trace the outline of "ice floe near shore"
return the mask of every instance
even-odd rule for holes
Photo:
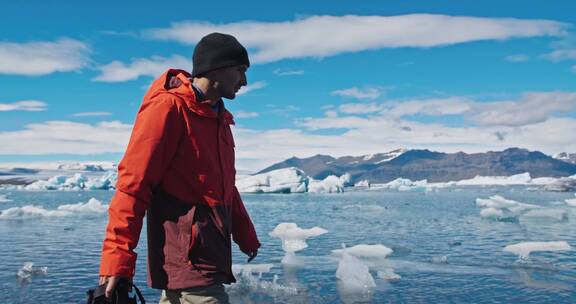
[[[533,252],[556,251],[567,251],[572,249],[570,245],[565,241],[557,241],[553,242],[523,242],[506,246],[503,251],[512,253],[518,255],[520,260],[524,260],[528,259],[530,254]]]
[[[59,217],[70,216],[76,214],[102,214],[106,213],[108,209],[108,205],[103,204],[98,200],[92,197],[88,202],[84,203],[70,204],[61,205],[54,209],[46,209],[42,207],[33,205],[28,205],[21,207],[15,207],[0,211],[0,220],[5,219],[25,219],[32,218],[55,217]]]

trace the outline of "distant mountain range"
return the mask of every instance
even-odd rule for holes
[[[570,158],[561,156],[557,159],[540,152],[516,148],[510,148],[503,151],[467,154],[462,152],[454,153],[433,152],[428,150],[408,150],[400,149],[384,153],[362,156],[347,156],[336,158],[326,155],[318,155],[307,158],[298,158],[294,157],[268,167],[257,173],[263,173],[278,169],[290,167],[296,167],[302,170],[308,175],[316,179],[322,179],[330,175],[340,176],[346,173],[351,174],[351,182],[357,182],[363,180],[367,180],[372,183],[385,183],[400,177],[415,180],[426,179],[430,182],[441,182],[454,181],[472,178],[476,176],[508,176],[528,172],[533,178],[540,177],[562,177],[576,174],[576,163],[569,162]]]

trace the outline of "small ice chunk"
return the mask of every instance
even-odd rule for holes
[[[568,219],[568,215],[567,211],[558,209],[533,209],[535,210],[530,210],[522,216],[524,217],[535,218],[543,218],[553,219],[559,221],[564,221]]]
[[[13,201],[9,199],[8,199],[6,195],[0,195],[0,203],[9,202]]]
[[[565,202],[568,206],[575,207],[576,207],[576,198],[572,199],[566,199]],[[576,197],[576,194],[575,195]]]
[[[346,248],[344,249],[340,249],[332,250],[332,254],[338,256],[342,256],[344,251],[350,255],[352,255],[358,258],[371,259],[381,259],[385,258],[393,252],[393,250],[381,244],[371,245],[364,244],[360,244],[355,246]]]
[[[299,251],[308,247],[306,239],[324,234],[329,231],[319,227],[315,227],[308,229],[303,229],[299,227],[294,223],[281,223],[276,226],[274,230],[269,233],[270,236],[280,238],[282,241],[282,247],[285,252],[295,252]]]
[[[368,267],[360,260],[352,255],[347,253],[347,249],[342,253],[342,257],[339,262],[338,267],[336,273],[336,277],[349,289],[363,291],[376,287],[374,279],[370,273]]]
[[[17,278],[20,283],[26,283],[31,281],[33,276],[39,275],[43,275],[47,274],[48,268],[49,267],[37,267],[33,265],[35,264],[31,262],[27,262],[25,263],[24,263],[23,267],[18,270],[17,274]]]
[[[571,250],[571,246],[565,241],[557,241],[553,242],[523,242],[511,245],[506,246],[502,251],[513,253],[518,255],[521,260],[525,260],[528,259],[531,252],[554,251],[566,251]]]
[[[394,269],[390,268],[384,268],[386,269],[377,271],[377,276],[382,279],[387,280],[397,280],[401,279],[401,276],[396,273],[395,273]]]

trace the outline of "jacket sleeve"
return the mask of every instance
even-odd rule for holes
[[[128,147],[118,169],[118,179],[116,192],[112,199],[109,209],[109,220],[103,245],[100,268],[100,276],[119,276],[132,277],[135,272],[135,264],[137,255],[134,251],[139,239],[144,215],[151,201],[153,189],[159,184],[175,153],[184,130],[184,125],[180,110],[173,96],[167,95],[161,95],[155,99],[142,105],[136,119]]]
[[[252,251],[258,249],[261,245],[258,240],[257,235],[250,217],[245,208],[239,193],[238,189],[234,186],[234,198],[232,208],[232,234],[234,242],[238,244],[242,251]]]

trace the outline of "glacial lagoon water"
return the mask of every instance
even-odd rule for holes
[[[535,191],[521,187],[469,187],[439,189],[429,192],[400,192],[393,190],[351,191],[340,194],[243,194],[245,204],[253,219],[263,246],[253,264],[260,269],[251,274],[238,274],[239,282],[229,288],[232,303],[544,303],[576,303],[576,207],[567,206],[565,199],[574,199],[574,194]],[[86,288],[96,285],[101,244],[107,219],[105,208],[113,191],[0,191],[0,292],[0,303],[84,303]],[[366,264],[376,286],[359,290],[351,288],[335,277],[340,258],[332,254],[332,250],[341,249],[343,242],[347,246],[381,244],[393,250],[382,262]],[[329,232],[306,239],[308,247],[295,253],[297,263],[281,264],[285,256],[280,239],[268,235],[280,223],[294,223],[303,228],[321,227]],[[481,217],[481,208],[476,203],[476,198],[488,198],[494,195],[543,207],[533,216],[508,217],[500,219]],[[548,242],[565,240],[572,250],[532,252],[528,259],[519,259],[518,255],[502,250],[508,245],[530,241]],[[157,303],[160,292],[146,287],[146,236],[143,232],[140,242],[135,283],[141,287],[148,302]],[[234,263],[245,268],[246,259],[236,248],[234,254]]]

